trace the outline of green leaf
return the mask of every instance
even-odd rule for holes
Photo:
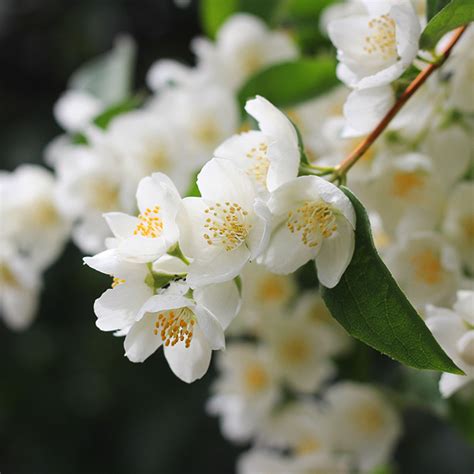
[[[335,73],[336,62],[333,58],[325,57],[321,57],[313,59],[302,59],[273,65],[259,72],[248,80],[239,91],[238,95],[240,106],[244,107],[246,100],[258,94],[265,97],[278,107],[287,107],[323,94],[339,83]]]
[[[437,13],[428,23],[421,35],[420,42],[420,48],[428,50],[433,49],[441,38],[447,33],[459,27],[467,24],[474,20],[474,4],[473,0],[451,0],[448,4]]]
[[[189,185],[185,194],[186,197],[201,197],[200,191],[197,185],[197,177],[200,171],[201,170],[197,170],[193,175]]]
[[[352,202],[356,213],[357,221],[355,236],[355,251],[351,262],[336,287],[329,289],[321,286],[322,296],[330,312],[349,333],[375,349],[408,366],[420,369],[428,369],[463,374],[443,351],[421,318],[401,290],[378,254],[373,243],[368,216],[363,206],[348,188],[340,187]]]
[[[214,38],[221,25],[224,23],[227,18],[239,10],[239,0],[201,0],[200,5],[200,14],[202,27],[204,31],[210,38]]]
[[[105,103],[110,105],[121,101],[130,95],[136,52],[135,42],[128,36],[118,37],[112,50],[84,64],[71,76],[68,86],[69,88],[88,92],[101,100]]]
[[[427,0],[427,7],[426,5],[427,11],[427,21],[429,21],[443,8],[451,1],[449,0]]]
[[[103,112],[93,119],[93,123],[100,128],[106,129],[111,121],[116,117],[124,113],[128,112],[137,108],[143,103],[143,98],[138,95],[113,105],[108,108]]]

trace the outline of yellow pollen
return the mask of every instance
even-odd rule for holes
[[[239,204],[230,202],[220,203],[218,202],[214,205],[204,210],[206,216],[204,225],[205,231],[203,237],[209,245],[220,245],[224,247],[226,251],[232,251],[241,245],[246,239],[252,226],[247,221],[248,212],[242,208]]]
[[[257,182],[263,185],[265,185],[270,162],[267,156],[268,149],[268,145],[265,143],[261,143],[256,147],[252,147],[246,154],[246,156],[252,163],[247,170],[247,173],[252,177],[254,177]]]
[[[321,446],[319,440],[315,438],[304,438],[295,446],[295,450],[298,455],[303,455],[313,453],[319,451]]]
[[[424,176],[417,172],[398,172],[393,176],[392,189],[392,193],[397,197],[405,199],[410,199],[414,197],[413,193],[424,186],[425,178]]]
[[[284,276],[270,274],[263,279],[260,284],[258,290],[258,298],[264,302],[283,301],[287,298],[289,292],[288,281]]]
[[[258,365],[252,365],[247,367],[244,373],[244,382],[246,387],[249,391],[254,393],[259,391],[263,389],[268,385],[269,379],[267,372],[262,366]]]
[[[439,257],[431,250],[424,250],[411,258],[411,262],[414,267],[416,278],[427,284],[432,285],[440,282],[442,278],[442,269]]]
[[[116,277],[114,277],[112,282],[111,287],[114,288],[119,285],[125,283],[126,281],[125,279],[121,279]]]
[[[311,353],[310,347],[306,341],[299,337],[294,337],[284,341],[284,342],[280,349],[280,354],[283,359],[288,362],[292,364],[299,364],[303,363],[308,360]]]
[[[184,343],[186,348],[189,348],[193,337],[193,332],[196,321],[194,313],[188,307],[165,311],[158,313],[153,331],[155,336],[159,334],[165,346],[173,346],[180,342]]]
[[[365,39],[364,51],[369,54],[380,53],[384,60],[394,59],[398,58],[396,39],[396,23],[387,13],[376,18],[372,19],[368,22],[370,33]]]
[[[462,219],[461,224],[465,235],[467,239],[468,239],[471,243],[474,238],[474,216],[467,216]]]
[[[220,136],[218,127],[215,121],[210,119],[206,119],[199,123],[193,130],[193,135],[198,141],[203,143],[206,145],[213,145],[218,141]]]
[[[302,242],[310,248],[314,248],[318,245],[320,235],[325,238],[330,237],[337,229],[334,212],[329,206],[321,202],[313,202],[307,201],[300,207],[295,210],[288,213],[287,226],[291,233],[296,233],[301,235]]]
[[[163,230],[164,225],[162,219],[159,217],[160,207],[156,205],[153,209],[147,208],[143,213],[138,216],[139,222],[136,227],[134,231],[134,235],[140,235],[144,237],[153,238],[160,236]]]
[[[0,263],[0,284],[7,286],[13,287],[17,287],[20,286],[18,281],[17,279],[11,270],[6,264],[2,263]]]
[[[382,428],[383,424],[383,417],[380,411],[377,407],[372,406],[368,404],[363,405],[358,407],[351,415],[352,420],[356,423],[357,427],[364,433],[369,434],[375,434]]]

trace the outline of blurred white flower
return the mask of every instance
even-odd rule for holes
[[[208,402],[207,409],[210,414],[220,416],[221,429],[225,437],[238,442],[249,440],[258,431],[280,397],[280,389],[275,378],[275,365],[270,356],[263,347],[258,347],[249,343],[233,343],[227,347],[226,351],[218,355],[217,362],[219,376],[214,385],[214,394]]]
[[[213,69],[213,75],[221,80],[225,84],[233,88],[237,88],[250,76],[266,66],[276,63],[296,58],[298,54],[296,46],[290,38],[284,33],[269,30],[263,21],[256,17],[245,13],[239,13],[230,17],[221,27],[217,33],[215,44],[204,38],[197,38],[193,40],[192,47],[198,59],[198,67]]]
[[[462,291],[458,293],[456,302],[453,311],[445,308],[439,308],[431,305],[427,307],[427,318],[426,323],[441,346],[451,358],[458,367],[465,372],[466,376],[444,373],[442,374],[439,386],[441,394],[447,398],[466,385],[474,380],[474,292],[470,291]]]
[[[142,178],[138,186],[136,197],[138,208],[140,213],[137,217],[117,212],[108,213],[104,215],[107,222],[116,239],[116,251],[121,258],[133,262],[151,262],[166,254],[171,247],[177,243],[179,233],[176,221],[176,216],[181,204],[181,198],[172,181],[164,173],[155,173],[150,176]]]
[[[443,232],[456,247],[464,263],[470,272],[474,272],[474,183],[471,181],[465,181],[456,185],[449,196],[446,208],[445,215],[442,227]]]
[[[55,192],[57,184],[53,175],[46,169],[36,165],[21,165],[12,172],[1,172],[0,177],[0,238],[9,240],[23,256],[27,257],[30,264],[40,270],[44,269],[54,261],[62,250],[68,235],[70,227],[69,216],[62,217],[55,198]]]
[[[438,234],[430,232],[421,232],[408,235],[393,246],[384,255],[385,262],[400,286],[404,291],[411,303],[421,311],[427,303],[442,305],[451,304],[460,281],[460,269],[459,260],[455,250]]]
[[[332,429],[332,434],[335,447],[338,451],[348,454],[361,472],[367,472],[388,460],[395,443],[401,432],[401,424],[397,413],[375,388],[367,385],[363,385],[350,382],[339,382],[328,389],[325,396],[325,400],[328,405],[328,415]]]
[[[362,0],[366,10],[362,14],[356,11],[353,15],[331,21],[328,26],[328,32],[331,40],[338,50],[338,57],[339,63],[337,71],[339,79],[352,88],[362,89],[381,86],[389,84],[401,76],[414,60],[418,51],[418,41],[421,30],[419,20],[409,0]]]
[[[24,330],[31,324],[35,316],[37,310],[41,283],[40,276],[36,268],[26,259],[17,253],[13,245],[2,239],[0,242],[0,317],[9,328],[16,331]]]
[[[319,282],[330,289],[337,284],[352,258],[354,247],[355,214],[351,202],[341,190],[324,179],[314,176],[302,176],[284,184],[271,194],[267,204],[273,216],[273,230],[268,247],[259,261],[264,264],[272,271],[285,274],[293,272],[309,260],[316,259]]]
[[[182,211],[177,215],[180,234],[180,246],[185,255],[194,259],[189,267],[187,280],[192,287],[229,280],[238,276],[245,264],[259,255],[266,244],[268,223],[267,211],[263,203],[257,200],[256,190],[251,180],[247,175],[228,160],[214,158],[208,162],[198,175],[197,184],[202,197],[198,198],[192,197],[183,199]]]
[[[258,121],[260,131],[253,131],[245,132],[239,135],[235,135],[220,145],[214,152],[214,157],[229,159],[248,174],[255,183],[258,189],[272,191],[282,184],[297,177],[300,159],[297,133],[293,125],[284,114],[263,97],[258,96],[254,99],[247,101],[245,108],[248,113]]]

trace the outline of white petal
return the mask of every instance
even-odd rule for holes
[[[253,260],[257,258],[267,247],[271,235],[272,219],[272,215],[264,201],[257,199],[255,202],[254,208],[256,216],[252,221],[252,229],[247,239],[247,244],[250,251],[250,259]]]
[[[468,377],[465,376],[446,373],[443,373],[440,380],[439,384],[439,388],[441,393],[444,398],[448,398],[461,388],[472,380]]]
[[[164,353],[170,367],[175,375],[185,382],[190,383],[202,377],[208,370],[211,358],[212,351],[205,337],[199,328],[200,327],[196,327],[190,346],[187,349],[184,344],[178,344],[171,346],[164,347]]]
[[[191,306],[192,302],[190,299],[185,297],[181,294],[175,294],[169,291],[164,291],[163,293],[155,295],[148,299],[139,309],[136,316],[137,320],[143,317],[147,313],[157,313],[161,311],[167,311],[167,310],[183,308]]]
[[[332,288],[336,286],[345,271],[351,260],[353,255],[355,242],[354,231],[350,223],[343,217],[339,216],[336,220],[337,230],[331,237],[323,239],[320,250],[316,258],[316,263],[318,278],[321,284],[328,288]]]
[[[148,208],[152,209],[153,207],[158,206],[168,214],[176,215],[177,209],[181,199],[179,194],[174,184],[168,176],[162,173],[155,173],[150,177],[142,178],[137,189],[137,202],[139,210],[143,213]]]
[[[241,300],[237,286],[235,282],[232,280],[227,282],[201,287],[194,290],[194,298],[197,304],[205,308],[215,316],[224,330],[228,327],[237,314],[240,308],[240,304]]]
[[[147,315],[134,324],[129,331],[124,341],[125,355],[131,362],[142,362],[155,352],[162,344],[162,340],[159,334],[154,334],[156,317],[153,315]]]
[[[127,262],[122,260],[115,249],[110,249],[102,252],[91,257],[84,257],[83,259],[84,263],[95,270],[108,275],[127,280],[131,279],[144,279],[147,273],[147,269],[145,265]]]
[[[112,212],[104,214],[105,219],[115,237],[121,238],[123,239],[132,236],[134,231],[136,227],[139,222],[138,218],[119,212]]]
[[[152,262],[165,254],[174,243],[163,236],[153,237],[145,237],[138,235],[120,241],[117,250],[121,257],[132,262],[143,263]]]
[[[197,305],[194,310],[197,319],[197,323],[200,329],[206,338],[209,345],[211,349],[215,350],[219,350],[225,348],[225,341],[224,332],[222,327],[216,317],[203,307]]]

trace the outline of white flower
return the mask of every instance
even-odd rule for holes
[[[302,176],[284,184],[270,195],[268,206],[273,216],[273,232],[267,249],[259,260],[275,273],[291,273],[311,259],[316,259],[319,282],[330,289],[337,284],[352,258],[354,247],[355,214],[351,202],[344,193],[335,186],[321,178],[313,176]]]
[[[225,348],[224,331],[238,312],[240,300],[236,284],[231,281],[202,287],[191,292],[187,285],[180,283],[173,283],[166,289],[160,290],[145,303],[136,316],[136,320],[127,333],[124,344],[126,357],[133,362],[143,362],[163,344],[164,354],[173,373],[185,382],[190,383],[202,377],[209,367],[212,351]]]
[[[377,390],[371,387],[349,382],[340,382],[329,389],[326,393],[325,399],[328,404],[328,414],[332,428],[332,434],[335,448],[352,456],[358,467],[363,472],[367,472],[388,460],[395,443],[401,432],[401,424],[397,414]]]
[[[371,88],[352,91],[348,97],[344,105],[344,114],[346,121],[346,125],[342,135],[348,137],[365,135],[371,132],[378,124],[395,102],[395,96],[394,92],[390,86],[380,86]]]
[[[214,76],[220,78],[223,83],[233,88],[237,88],[251,75],[268,65],[296,58],[298,54],[296,47],[290,38],[284,33],[270,31],[262,20],[249,14],[240,13],[230,17],[221,27],[218,32],[215,44],[204,38],[198,38],[194,40],[192,46],[198,58],[198,67],[214,70]]]
[[[276,375],[289,387],[299,392],[312,393],[318,390],[322,384],[335,374],[335,367],[329,357],[335,353],[334,348],[331,344],[331,335],[322,324],[318,326],[309,322],[304,313],[299,312],[290,316],[284,311],[272,314],[262,330],[261,338],[267,346],[275,365]]]
[[[214,152],[214,157],[229,159],[250,176],[259,189],[272,191],[282,184],[297,177],[300,160],[300,153],[298,143],[298,138],[295,128],[285,115],[263,97],[258,96],[254,99],[247,101],[245,108],[248,113],[258,121],[260,131],[253,131],[245,132],[239,135],[235,135],[220,145]]]
[[[454,249],[446,243],[442,237],[434,233],[428,232],[419,232],[408,236],[389,249],[384,256],[385,262],[400,286],[414,306],[422,310],[427,303],[438,304],[450,304],[458,286],[460,274],[460,268],[458,258]]]
[[[455,187],[450,195],[447,203],[445,216],[442,228],[444,233],[457,248],[464,263],[472,273],[474,270],[474,208],[473,204],[474,200],[474,182],[465,181],[460,183]]]
[[[85,91],[75,90],[69,90],[62,94],[54,106],[54,115],[56,120],[66,131],[75,132],[82,130],[104,109],[105,105],[102,101]]]
[[[265,424],[257,439],[257,445],[262,446],[290,450],[292,454],[299,456],[304,456],[313,455],[317,453],[328,453],[332,451],[333,447],[332,442],[330,420],[322,408],[322,404],[311,399],[305,399],[291,402],[275,413]]]
[[[33,265],[42,271],[56,259],[63,247],[69,232],[69,221],[60,214],[55,197],[56,182],[52,173],[42,167],[34,165],[22,165],[12,172],[3,172],[0,176],[0,236],[9,240],[29,261]]]
[[[399,78],[415,59],[418,51],[418,41],[420,33],[420,23],[415,11],[408,0],[362,0],[366,8],[365,14],[356,14],[329,22],[328,31],[331,40],[338,50],[338,57],[339,63],[337,71],[339,79],[351,87],[361,89],[386,85]]]
[[[212,159],[203,168],[196,179],[202,198],[184,198],[181,212],[178,215],[178,223],[180,230],[180,246],[185,255],[194,259],[188,269],[187,279],[191,286],[202,285],[233,279],[239,274],[246,263],[260,254],[266,243],[268,225],[263,216],[266,210],[261,202],[256,199],[256,191],[251,180],[247,175],[228,160],[220,159]]]
[[[40,276],[34,266],[18,253],[10,243],[4,240],[0,240],[0,314],[6,325],[13,330],[22,330],[27,328],[31,323],[35,316],[38,304],[40,285]]]
[[[441,217],[445,192],[441,179],[437,174],[431,160],[424,155],[417,153],[410,153],[396,156],[389,154],[382,156],[374,164],[371,180],[366,186],[365,190],[366,200],[379,214],[383,221],[384,228],[390,233],[394,233],[398,227],[404,227],[399,231],[405,234],[422,229],[433,229]]]
[[[263,324],[265,324],[266,316],[270,316],[288,304],[295,295],[297,290],[295,281],[292,275],[278,275],[269,271],[262,265],[253,262],[247,264],[244,268],[241,274],[242,284],[242,306],[238,316],[232,325],[229,329],[233,334],[238,334],[247,332],[254,333],[260,333]]]
[[[465,372],[466,376],[444,373],[441,377],[439,386],[442,397],[449,397],[458,390],[474,380],[474,331],[473,327],[474,317],[474,292],[470,291],[460,291],[453,311],[443,308],[439,308],[432,306],[427,306],[427,319],[426,323],[439,343],[457,366]]]
[[[145,177],[140,181],[137,191],[137,202],[140,213],[138,217],[116,212],[104,214],[105,218],[116,239],[118,254],[123,258],[132,262],[152,262],[165,254],[177,242],[179,233],[175,220],[181,203],[181,198],[172,181],[164,173],[155,173],[150,177]]]
[[[226,351],[219,354],[217,361],[220,375],[214,386],[214,394],[208,402],[207,409],[210,414],[221,416],[221,429],[225,437],[238,442],[248,440],[251,436],[255,435],[279,398],[280,394],[279,388],[275,378],[275,370],[274,363],[263,347],[258,347],[248,343],[234,343],[227,347]]]
[[[56,196],[57,202],[62,214],[69,217],[75,221],[72,236],[73,240],[84,253],[95,253],[104,249],[104,239],[110,235],[110,231],[101,214],[115,210],[131,210],[132,206],[122,188],[122,171],[120,161],[107,147],[78,145],[63,148],[63,152],[55,164],[55,168],[58,181]]]

